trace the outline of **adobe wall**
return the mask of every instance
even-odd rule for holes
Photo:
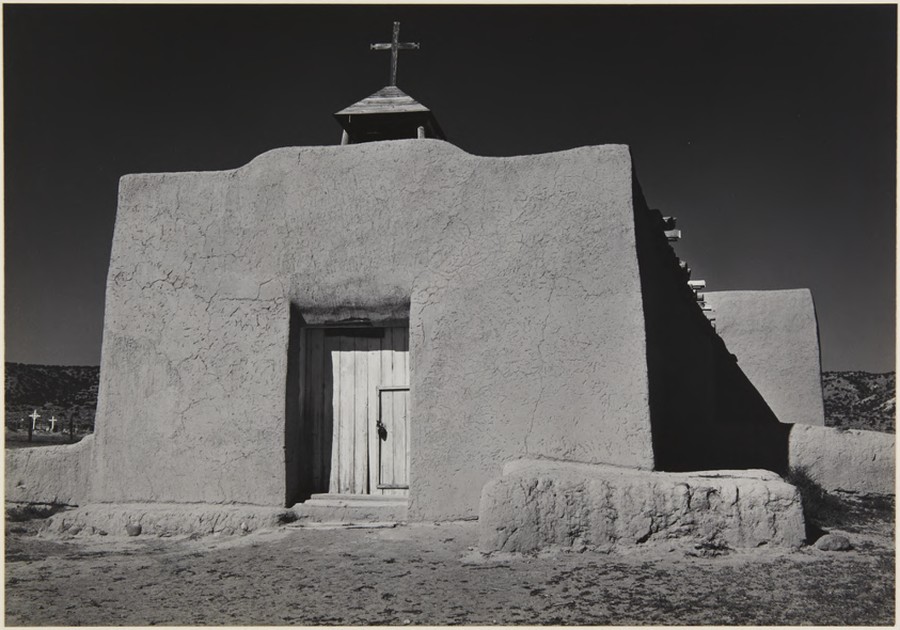
[[[811,292],[807,289],[790,290],[706,292],[707,303],[715,309],[717,331],[730,351],[738,357],[738,364],[781,422],[824,426],[824,408],[822,391],[819,341],[816,314]]]
[[[650,384],[650,402],[656,470],[680,471],[762,468],[782,473],[788,468],[788,426],[780,424],[763,398],[748,379],[700,309],[665,235],[661,213],[648,209],[635,179],[635,219],[647,341],[647,360]]]
[[[894,435],[875,431],[849,430],[798,424],[793,426],[790,433],[790,467],[799,469],[826,490],[868,494],[895,495],[895,458],[896,448]]]
[[[282,504],[287,493],[285,427],[290,308],[295,308],[310,322],[409,308],[412,414],[410,519],[454,518],[476,514],[481,487],[511,458],[543,456],[648,469],[653,466],[641,294],[635,246],[631,160],[626,146],[587,147],[553,154],[510,158],[477,158],[439,140],[412,140],[344,146],[273,149],[234,171],[125,176],[122,180],[109,275],[91,495],[94,502],[132,501]]]
[[[83,504],[87,497],[90,480],[90,467],[94,436],[89,435],[74,444],[30,448],[8,449],[5,453],[5,500],[12,502],[59,504],[74,506]]]

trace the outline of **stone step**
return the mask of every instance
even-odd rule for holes
[[[407,517],[407,501],[405,497],[390,497],[362,495],[319,494],[313,496],[305,502],[294,506],[293,511],[301,521],[321,523],[390,522],[404,522]]]
[[[310,500],[301,505],[312,507],[350,507],[364,509],[379,509],[389,507],[393,508],[406,507],[406,501],[392,501],[380,503],[365,501],[349,501],[332,499],[326,500]]]
[[[324,501],[337,501],[348,504],[381,504],[393,502],[407,504],[407,498],[402,496],[391,496],[360,494],[319,493],[321,494],[313,494],[305,503],[313,502],[318,503]]]

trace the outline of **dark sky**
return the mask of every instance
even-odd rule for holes
[[[810,287],[816,300],[824,369],[894,370],[897,8],[893,5],[811,6],[334,6],[3,5],[5,116],[5,266],[6,361],[52,364],[99,364],[104,294],[116,208],[118,177],[128,173],[236,168],[272,147],[338,143],[341,131],[331,114],[387,84],[389,54],[369,51],[370,42],[389,41],[392,20],[402,21],[401,40],[421,42],[421,50],[400,53],[399,86],[434,111],[451,142],[471,153],[494,156],[537,153],[603,143],[629,143],[648,204],[678,218],[684,237],[675,249],[711,290]]]

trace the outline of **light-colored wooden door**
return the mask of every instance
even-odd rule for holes
[[[409,412],[409,386],[383,386],[378,389],[378,447],[376,468],[377,476],[376,489],[383,494],[405,494],[409,486]]]
[[[307,329],[306,394],[305,415],[313,443],[313,486],[320,491],[326,488],[329,493],[403,495],[408,491],[397,483],[391,483],[389,488],[379,488],[381,476],[380,454],[385,452],[384,442],[388,442],[391,480],[406,474],[404,486],[408,487],[409,429],[408,398],[409,373],[408,358],[408,327],[391,327],[376,329]],[[377,429],[382,404],[390,404],[386,419],[391,424],[385,440]],[[389,388],[406,388],[406,400],[382,401],[380,391],[398,391]]]

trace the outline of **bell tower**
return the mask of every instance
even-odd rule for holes
[[[387,86],[356,103],[335,113],[335,117],[343,129],[341,144],[353,144],[372,141],[418,138],[430,138],[445,139],[444,134],[430,109],[415,100],[397,87],[397,71],[399,50],[419,49],[420,45],[416,43],[399,41],[399,22],[394,22],[392,42],[371,44],[370,50],[391,50],[390,82]]]

